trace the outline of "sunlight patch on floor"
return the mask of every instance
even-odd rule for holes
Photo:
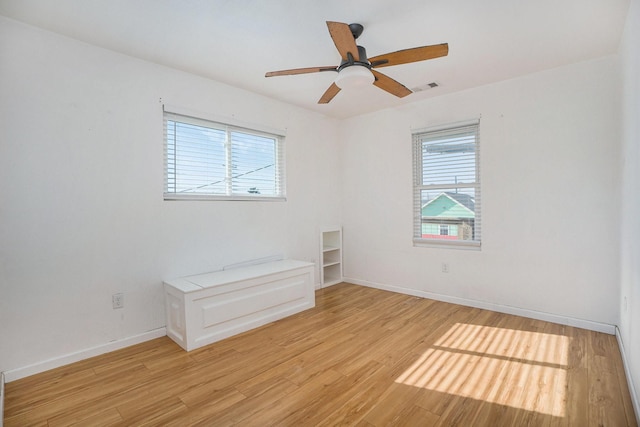
[[[409,385],[522,409],[561,417],[565,415],[565,395],[569,337],[545,333],[457,323],[430,348],[419,357],[412,366],[396,379],[397,383]]]

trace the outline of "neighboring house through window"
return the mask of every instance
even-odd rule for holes
[[[414,155],[414,245],[437,245],[480,246],[481,227],[480,210],[479,145],[479,121],[428,129],[413,133]]]

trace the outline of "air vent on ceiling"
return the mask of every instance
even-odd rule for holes
[[[412,92],[419,92],[438,87],[439,86],[441,86],[436,82],[432,82],[417,87],[411,88]]]

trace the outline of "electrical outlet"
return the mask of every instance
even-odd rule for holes
[[[112,294],[112,303],[113,309],[119,309],[124,307],[124,294],[122,293]]]
[[[448,263],[442,263],[441,268],[442,272],[445,273],[449,273],[449,267]]]

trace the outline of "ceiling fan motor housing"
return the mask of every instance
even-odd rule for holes
[[[341,62],[337,69],[338,72],[344,68],[349,66],[356,65],[363,66],[371,70],[371,65],[367,58],[366,49],[361,46],[357,46],[359,59],[357,62],[352,55],[349,55],[349,59],[343,60]]]

